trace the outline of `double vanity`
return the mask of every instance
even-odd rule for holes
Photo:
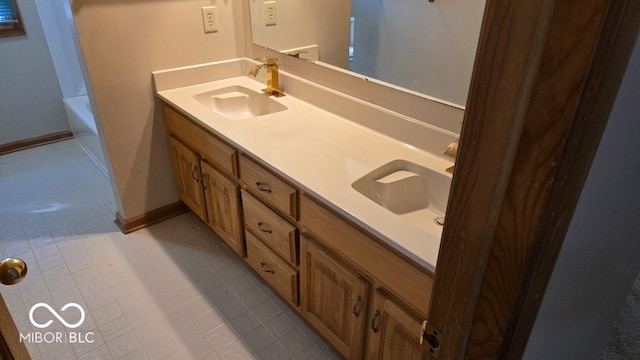
[[[346,359],[418,359],[420,352],[419,333],[428,308],[444,216],[452,176],[445,171],[453,162],[441,154],[457,134],[413,121],[398,114],[284,73],[284,97],[264,93],[264,71],[256,80],[247,76],[256,63],[247,58],[156,72],[153,80],[164,111],[177,186],[182,201],[252,268]],[[385,127],[409,135],[408,139],[388,134]]]

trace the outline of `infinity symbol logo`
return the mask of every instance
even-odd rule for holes
[[[63,319],[51,306],[45,303],[38,303],[31,307],[29,314],[29,318],[31,322],[34,326],[42,329],[48,327],[54,320],[50,320],[43,324],[38,323],[34,320],[33,315],[36,309],[41,307],[45,308],[59,320],[62,324],[68,328],[76,328],[80,326],[83,322],[85,318],[85,313],[83,308],[79,304],[75,303],[69,303],[64,306],[60,309],[63,312],[70,307],[76,308],[80,311],[81,317],[79,321],[74,324],[70,324]]]

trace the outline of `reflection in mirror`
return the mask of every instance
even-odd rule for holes
[[[12,36],[25,34],[24,27],[15,0],[0,0],[0,37]]]
[[[463,106],[466,101],[484,8],[486,0],[446,0],[431,2],[423,0],[250,0],[252,43],[323,65],[335,66],[409,90]]]

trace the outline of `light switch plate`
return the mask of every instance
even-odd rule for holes
[[[276,25],[277,21],[276,14],[276,1],[265,1],[263,4],[263,12],[264,22],[265,26],[271,26]]]
[[[216,7],[214,6],[201,7],[204,30],[205,33],[214,33],[218,31],[218,25],[216,11]]]

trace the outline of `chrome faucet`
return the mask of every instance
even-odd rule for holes
[[[266,93],[271,94],[277,97],[286,96],[279,88],[279,79],[278,72],[279,66],[277,62],[279,58],[273,57],[257,58],[256,60],[262,62],[262,64],[257,65],[250,69],[249,74],[255,77],[261,69],[266,69],[267,73],[266,75],[267,79],[267,88],[261,90]]]
[[[448,145],[446,151],[445,149],[444,155],[450,156],[454,159],[454,163],[457,156],[459,142],[459,138]],[[444,170],[446,171],[452,174],[453,174],[455,166],[455,164],[450,167]]]

